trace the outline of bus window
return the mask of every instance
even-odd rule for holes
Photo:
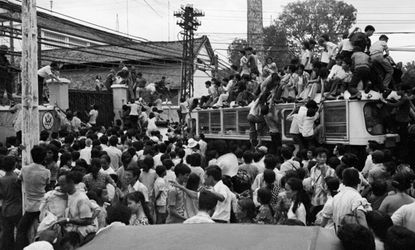
[[[211,111],[210,115],[211,133],[214,134],[219,134],[221,131],[221,118],[220,111],[218,110],[213,110],[215,111]]]
[[[249,109],[240,109],[236,112],[238,112],[238,124],[237,122],[238,130],[239,134],[244,135],[249,135],[249,131],[250,127],[248,121],[247,122],[247,117],[249,113]]]
[[[363,110],[365,119],[366,128],[369,134],[374,135],[380,135],[385,134],[385,131],[383,123],[381,117],[382,117],[382,113],[380,107],[378,107],[376,103],[372,102],[367,102],[364,106]]]
[[[348,135],[347,134],[347,117],[346,102],[324,105],[324,130],[326,138],[337,139],[346,139]]]
[[[236,115],[236,111],[234,110],[224,110],[223,113],[223,119],[224,133],[229,135],[236,134],[237,126]]]
[[[198,112],[199,128],[199,133],[208,134],[210,133],[209,122],[209,112],[205,111],[200,111]]]

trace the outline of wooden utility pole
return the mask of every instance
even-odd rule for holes
[[[38,98],[38,85],[37,78],[38,60],[37,56],[38,52],[38,46],[37,42],[38,38],[37,25],[36,0],[22,0],[22,53],[21,66],[22,88],[22,110],[23,114],[22,135],[22,143],[24,147],[22,154],[22,166],[29,165],[32,161],[30,154],[30,150],[39,143],[39,121]]]
[[[263,15],[262,0],[247,0],[247,39],[248,45],[252,47],[253,49],[257,51],[257,55],[259,60],[263,63],[263,39],[264,41],[263,34]]]

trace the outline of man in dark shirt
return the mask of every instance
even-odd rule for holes
[[[21,184],[18,179],[18,175],[14,172],[16,164],[16,158],[12,156],[6,156],[1,162],[2,169],[6,172],[4,177],[0,177],[0,199],[3,199],[3,203],[1,211],[1,215],[3,218],[2,222],[3,234],[3,238],[0,244],[0,249],[14,249],[15,240],[14,237],[14,232],[21,218],[22,214],[22,201]]]
[[[359,28],[356,28],[349,36],[350,41],[352,42],[353,46],[358,46],[362,48],[364,53],[370,54],[369,50],[370,50],[371,45],[371,41],[370,38],[373,34],[375,32],[375,28],[371,25],[367,25],[364,30],[364,33],[360,32],[358,32]]]
[[[3,99],[4,91],[6,91],[8,100],[11,101],[13,100],[12,91],[12,75],[10,71],[11,69],[10,64],[6,56],[5,56],[8,49],[9,48],[5,45],[1,45],[0,48],[0,101]]]
[[[259,72],[257,62],[256,56],[254,54],[253,49],[252,47],[248,47],[247,49],[246,47],[246,53],[248,61],[248,67],[250,68],[250,72],[251,74],[253,73],[259,76]]]

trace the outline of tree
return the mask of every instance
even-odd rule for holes
[[[340,34],[341,34],[349,30],[356,21],[356,10],[353,5],[341,1],[333,0],[307,0],[305,1],[299,1],[287,4],[284,8],[282,13],[279,17],[277,21],[285,31],[290,45],[297,46],[307,39],[312,38],[316,39],[321,35],[327,33],[333,42],[337,42]]]
[[[278,23],[267,27],[263,28],[264,36],[264,46],[263,44],[265,58],[271,57],[277,65],[278,69],[282,68],[289,62],[291,57],[290,52],[288,48],[288,41],[286,35],[286,33]]]
[[[248,46],[248,44],[247,40],[239,38],[235,38],[233,42],[228,46],[228,50],[227,50],[229,62],[233,65],[239,67],[240,64],[239,61],[241,57],[240,53],[239,52]]]

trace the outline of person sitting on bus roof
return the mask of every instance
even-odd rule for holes
[[[306,102],[310,100],[314,100],[315,97],[320,87],[321,90],[320,75],[321,65],[318,61],[313,63],[313,69],[310,78],[305,87],[303,91],[299,95],[297,99],[298,101],[302,101]]]
[[[301,64],[298,67],[296,72],[298,76],[298,80],[296,86],[296,90],[297,94],[296,99],[300,98],[300,94],[302,93],[310,78],[310,74],[309,73],[305,71],[305,66]]]
[[[348,84],[351,80],[352,76],[352,72],[350,71],[351,63],[351,59],[344,58],[346,59],[341,60],[341,66],[342,70],[338,72],[335,76],[330,78],[330,74],[329,77],[329,83],[331,80],[331,85],[328,93],[326,94],[325,95],[326,99],[330,100],[338,98],[339,99],[344,99],[344,92]],[[338,66],[338,62],[336,59],[336,63],[337,64],[332,67],[332,73],[334,67]]]

